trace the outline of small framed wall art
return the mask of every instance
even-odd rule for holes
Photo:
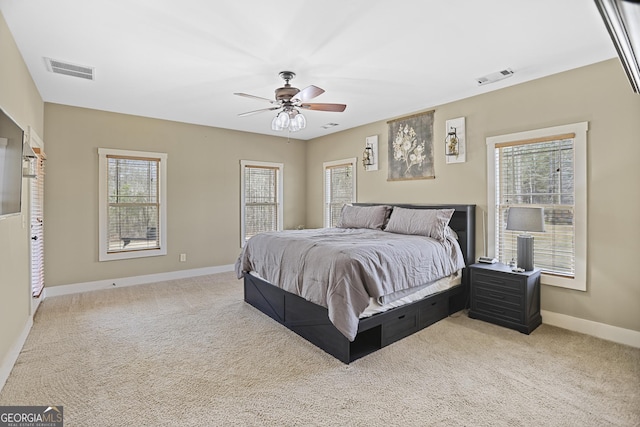
[[[364,169],[367,171],[377,171],[379,162],[378,161],[378,135],[366,137],[365,147],[362,160]]]
[[[456,163],[462,163],[466,161],[466,140],[465,117],[459,117],[461,118],[451,119],[446,121],[445,130],[446,128],[445,147],[445,158],[447,164]]]

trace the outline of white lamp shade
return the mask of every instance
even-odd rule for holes
[[[510,207],[508,212],[506,230],[529,232],[544,232],[544,209],[537,207]]]

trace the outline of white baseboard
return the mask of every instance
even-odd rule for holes
[[[21,333],[4,358],[0,367],[0,390],[2,390],[22,349],[31,329],[33,322],[32,316],[29,316],[27,321]]]
[[[209,267],[195,269],[174,271],[165,273],[161,273],[137,276],[111,279],[47,287],[44,288],[44,298],[72,294],[89,291],[119,287],[124,287],[163,281],[180,279],[199,276],[234,271],[234,265],[225,265],[221,266]]]
[[[640,348],[640,331],[636,331],[606,324],[583,319],[544,310],[540,310],[543,319],[543,323],[546,324],[593,336],[599,338],[634,347]]]

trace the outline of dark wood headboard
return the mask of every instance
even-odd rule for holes
[[[355,203],[352,205],[361,206],[374,206],[379,205],[396,206],[411,209],[455,209],[455,210],[449,225],[458,235],[458,240],[465,260],[465,264],[468,265],[475,263],[475,237],[476,233],[475,226],[476,222],[475,215],[475,211],[476,205],[454,204],[449,205],[445,204],[432,205],[410,204],[375,203]]]

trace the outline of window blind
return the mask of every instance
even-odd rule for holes
[[[335,227],[339,220],[342,207],[346,204],[354,202],[353,197],[354,192],[353,167],[353,163],[339,164],[325,167],[325,215],[328,220],[327,227]]]
[[[31,233],[31,284],[33,297],[39,297],[44,287],[44,214],[43,207],[44,195],[45,159],[43,154],[41,154],[39,149],[34,149],[37,155],[36,164],[36,177],[30,180],[30,211]]]
[[[107,214],[108,228],[108,253],[128,251],[141,251],[160,248],[160,224],[159,169],[160,159],[107,155],[107,166],[108,210]]]
[[[278,202],[278,167],[256,166],[246,165],[244,169],[244,186],[245,210],[244,214],[245,228],[245,241],[256,234],[268,231],[277,231],[279,222],[278,213],[279,209]]]
[[[508,209],[512,206],[530,206],[543,207],[545,214],[545,233],[531,233],[534,237],[535,265],[546,273],[569,277],[575,277],[575,223],[574,142],[575,134],[565,134],[550,137],[502,143],[495,146],[496,195],[496,254],[501,261],[507,263],[512,259],[516,259],[517,247],[517,236],[522,232],[505,230]]]

